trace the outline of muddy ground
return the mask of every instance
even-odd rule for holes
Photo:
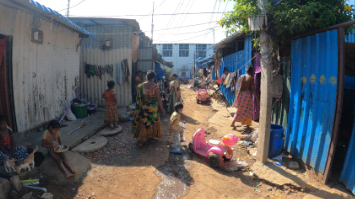
[[[121,124],[125,130],[118,135],[108,138],[108,145],[99,151],[85,154],[81,154],[92,161],[91,168],[83,179],[78,183],[60,186],[54,181],[39,173],[33,176],[41,179],[40,186],[44,186],[57,198],[95,198],[99,199],[120,198],[187,198],[286,198],[302,198],[308,194],[285,187],[273,187],[264,183],[253,176],[247,167],[237,171],[229,172],[222,168],[216,169],[209,167],[207,159],[191,152],[188,148],[186,143],[181,145],[182,155],[170,154],[163,140],[157,140],[147,144],[142,148],[138,148],[131,132],[131,122]],[[208,119],[219,111],[208,104],[202,105],[196,105],[195,94],[192,90],[183,88],[182,92],[184,104],[183,118],[188,124],[185,131],[185,137],[189,141],[196,130],[200,128],[208,129],[207,138],[219,139],[227,133],[234,133],[240,137],[240,131],[233,131],[228,125],[216,126],[209,125]],[[234,155],[252,166],[255,161],[244,147],[238,147]],[[168,115],[162,117],[162,133],[166,136],[168,125]],[[226,116],[224,120],[225,125],[229,123],[230,118]],[[23,192],[31,192],[25,188]],[[259,126],[254,122],[253,127]]]

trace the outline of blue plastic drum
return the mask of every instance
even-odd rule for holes
[[[271,157],[275,157],[281,154],[283,145],[284,129],[284,127],[283,126],[271,124],[270,135],[269,151],[268,156]]]

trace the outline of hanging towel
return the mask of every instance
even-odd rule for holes
[[[225,79],[223,83],[223,85],[225,88],[229,80],[231,74],[229,72]]]
[[[232,88],[231,87],[231,82],[235,74],[235,72],[231,73],[231,74],[227,82],[226,87],[228,89]]]
[[[127,59],[124,59],[121,63],[121,64],[123,67],[123,71],[122,71],[124,75],[124,80],[122,81],[126,82],[129,82],[129,77],[130,75],[128,63]]]
[[[117,63],[116,66],[116,80],[117,84],[121,85],[122,83],[123,85],[123,79],[122,75],[123,75],[122,71],[121,67],[122,68],[120,63]]]

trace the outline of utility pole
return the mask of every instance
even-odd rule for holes
[[[257,152],[257,161],[264,163],[266,163],[268,156],[270,136],[271,118],[272,97],[271,88],[271,78],[272,74],[271,57],[271,48],[272,46],[270,37],[267,32],[268,20],[264,20],[265,24],[261,28],[260,38],[261,68],[261,86],[260,109],[259,134]],[[258,0],[258,5],[261,11],[261,15],[265,15],[265,19],[267,18],[266,11],[266,5],[268,2],[268,0]]]
[[[153,34],[154,26],[153,22],[154,10],[154,3],[153,1],[153,6],[152,19],[151,31],[151,35],[152,43],[153,45]]]
[[[70,5],[70,0],[68,0],[67,11],[67,15],[66,13],[68,19],[69,15]]]
[[[155,68],[154,66],[155,66],[154,54],[153,41],[153,34],[154,26],[153,22],[154,10],[154,0],[153,2],[153,8],[152,17],[151,32],[151,38],[152,44],[151,42],[152,50],[152,70],[156,69]]]
[[[215,30],[216,29],[212,28],[211,29],[213,33],[213,44],[215,44]]]

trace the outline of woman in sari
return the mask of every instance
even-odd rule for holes
[[[236,129],[235,122],[239,122],[243,125],[246,125],[246,128],[243,134],[250,133],[251,129],[250,127],[252,123],[253,109],[253,95],[257,96],[255,91],[254,80],[253,75],[254,71],[251,65],[248,65],[247,70],[247,74],[241,76],[238,82],[239,86],[239,89],[237,93],[235,99],[235,103],[234,101],[233,106],[237,108],[237,111],[235,115],[232,123],[231,126],[234,130]],[[259,104],[259,100],[256,96],[257,103]]]
[[[178,76],[178,75],[174,73],[171,77],[171,81],[169,87],[170,94],[169,97],[169,103],[168,112],[170,113],[174,112],[174,107],[177,102],[180,102],[181,98],[180,89],[179,81],[177,80]]]
[[[158,138],[162,138],[161,127],[160,116],[158,111],[160,110],[162,114],[166,114],[161,102],[160,98],[161,98],[158,85],[154,83],[155,75],[155,71],[147,71],[147,77],[148,81],[147,81],[139,85],[138,84],[138,88],[136,100],[136,110],[134,114],[132,129],[132,133],[134,134],[134,138],[138,138],[138,144],[141,148],[145,142],[150,139]]]

